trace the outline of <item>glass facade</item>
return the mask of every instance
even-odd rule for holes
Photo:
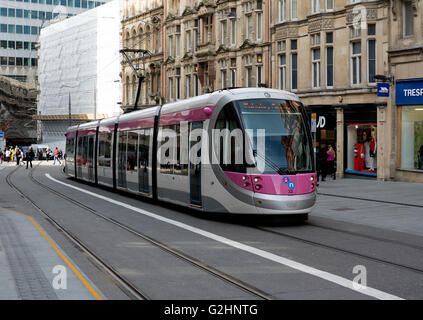
[[[401,168],[406,169],[423,170],[423,105],[415,105],[411,106],[401,106],[401,145],[400,149],[401,157]]]

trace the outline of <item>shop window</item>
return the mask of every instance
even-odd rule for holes
[[[401,112],[401,168],[406,169],[412,169],[423,170],[423,106],[416,105],[418,106],[403,106]]]
[[[375,123],[361,124],[360,123],[354,124],[347,124],[347,168],[346,172],[350,172],[376,176],[377,162],[377,128]]]

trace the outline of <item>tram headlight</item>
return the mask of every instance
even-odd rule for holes
[[[310,179],[312,181],[314,181],[314,176],[311,176]]]
[[[259,177],[255,177],[254,180],[255,184],[256,183],[260,181],[260,178]]]
[[[312,190],[313,189],[315,188],[315,184],[313,182],[311,185]]]
[[[257,184],[256,186],[255,184],[255,189],[258,190],[259,190],[263,187],[259,184]]]
[[[248,178],[246,176],[242,176],[242,180],[244,181]]]

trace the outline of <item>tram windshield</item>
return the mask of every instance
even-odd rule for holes
[[[312,144],[306,123],[306,116],[302,106],[299,102],[276,99],[253,99],[237,101],[236,105],[244,127],[250,140],[257,168],[261,173],[268,174],[288,174],[313,172]]]

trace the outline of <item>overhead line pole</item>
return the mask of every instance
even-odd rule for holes
[[[139,81],[138,82],[137,94],[135,99],[134,106],[133,110],[135,111],[137,108],[137,106],[140,94],[142,82],[145,80],[145,56],[146,54],[150,55],[150,51],[143,49],[121,49],[120,51],[124,56],[127,62],[133,70]],[[142,55],[143,67],[144,75],[140,74],[139,72],[139,68],[137,68],[133,65],[131,60],[128,56],[127,54],[128,52],[133,53],[141,53]]]

